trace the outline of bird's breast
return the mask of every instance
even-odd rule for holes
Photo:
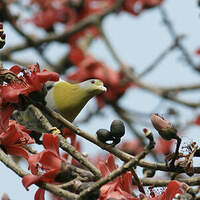
[[[61,82],[53,87],[51,92],[49,95],[51,95],[53,100],[48,104],[46,104],[55,110],[56,110],[61,114],[68,120],[72,122],[76,117],[88,101],[91,98],[87,98],[87,97],[84,92],[80,88],[75,85],[70,84],[65,82]]]

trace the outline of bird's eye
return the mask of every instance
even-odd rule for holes
[[[94,84],[95,82],[95,80],[91,80],[91,83]]]

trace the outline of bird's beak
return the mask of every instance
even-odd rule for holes
[[[106,92],[107,90],[107,88],[102,85],[102,86],[97,87],[103,92]]]

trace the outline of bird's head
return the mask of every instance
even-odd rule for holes
[[[104,85],[102,81],[98,79],[89,79],[89,80],[79,83],[81,88],[88,91],[91,95],[95,96],[94,95],[102,94],[100,93],[105,92],[107,91],[107,89]]]

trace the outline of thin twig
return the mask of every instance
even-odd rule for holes
[[[182,41],[180,41],[176,39],[180,36],[178,36],[174,27],[173,24],[169,18],[168,14],[167,13],[167,12],[163,6],[159,6],[160,13],[162,17],[162,19],[167,28],[169,32],[169,33],[174,41],[177,41],[177,46],[182,53],[185,59],[189,66],[190,66],[195,70],[199,72],[199,68],[196,66],[187,50],[181,42]]]
[[[59,135],[60,142],[60,146],[63,150],[67,152],[73,157],[77,160],[83,165],[89,169],[96,177],[98,179],[102,176],[100,170],[95,167],[90,161],[88,161],[86,157],[81,154],[81,153],[76,150],[76,148],[69,144],[63,136]]]
[[[157,67],[158,65],[168,54],[172,52],[172,50],[174,50],[177,46],[177,42],[176,40],[173,44],[168,47],[157,57],[156,58],[152,63],[153,64],[151,64],[142,72],[137,76],[140,77],[140,78],[145,76],[146,75],[154,69],[155,69],[156,65]],[[179,39],[182,38],[181,36]]]

